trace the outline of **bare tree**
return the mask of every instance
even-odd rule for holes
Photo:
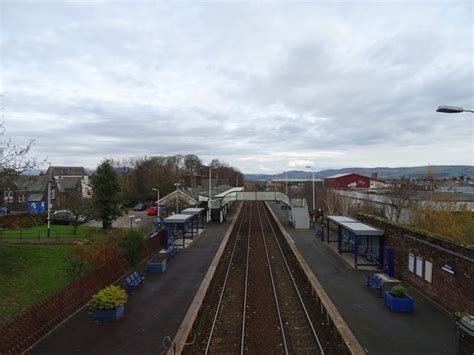
[[[35,143],[35,141],[31,140],[25,145],[19,145],[12,142],[11,138],[4,140],[5,130],[3,121],[0,125],[0,176],[5,176],[19,174],[34,168],[38,166],[40,163],[37,158],[29,156],[31,150]]]
[[[400,180],[393,183],[392,186],[386,195],[386,201],[390,204],[391,212],[391,218],[395,217],[395,221],[399,222],[403,209],[410,207],[412,203],[412,199],[415,188],[414,184],[408,178],[402,177]]]

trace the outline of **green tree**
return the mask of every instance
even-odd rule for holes
[[[102,222],[103,229],[109,229],[116,218],[122,215],[120,204],[121,203],[120,194],[121,190],[118,176],[114,169],[110,160],[104,160],[98,167],[95,173],[91,176],[91,180],[94,190],[92,200],[95,210],[96,220]]]

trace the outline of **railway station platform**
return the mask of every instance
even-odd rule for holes
[[[57,328],[26,353],[31,354],[161,354],[167,350],[166,346],[170,345],[203,279],[230,225],[236,216],[238,204],[234,204],[230,211],[227,219],[223,224],[212,223],[195,239],[191,245],[169,261],[167,265],[167,271],[162,274],[146,276],[145,284],[134,291],[126,304],[124,317],[115,322],[103,323],[95,323],[92,319],[89,307],[84,308]]]
[[[269,202],[280,221],[290,235],[294,243],[356,337],[367,354],[381,354],[388,355],[411,354],[415,355],[434,354],[452,354],[456,353],[455,342],[455,321],[447,312],[439,308],[430,300],[412,287],[408,287],[409,292],[415,299],[415,312],[411,314],[392,313],[385,307],[383,298],[379,298],[373,289],[367,287],[365,280],[369,272],[361,270],[355,270],[345,263],[320,237],[316,237],[314,230],[293,229],[288,222],[286,211],[281,211],[281,205]]]

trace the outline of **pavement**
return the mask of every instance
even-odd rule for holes
[[[395,354],[414,355],[455,354],[455,323],[451,315],[439,308],[429,299],[413,288],[405,285],[415,300],[415,311],[411,314],[405,314],[393,313],[385,307],[383,299],[378,297],[375,291],[364,284],[368,272],[352,269],[332,250],[315,235],[315,230],[295,230],[288,224],[287,211],[281,210],[280,205],[269,203],[290,235],[298,249],[354,334],[368,354],[381,354],[386,355]]]
[[[86,307],[57,328],[30,350],[29,354],[157,354],[164,352],[173,339],[220,245],[237,209],[235,204],[226,221],[221,224],[211,224],[198,236],[192,244],[167,263],[167,271],[163,274],[147,276],[144,285],[139,287],[130,297],[125,306],[125,316],[115,322],[99,323],[93,321],[90,308]]]
[[[134,216],[132,219],[132,228],[146,228],[151,227],[153,222],[157,219],[157,216],[148,216],[146,211],[135,211],[131,210],[126,212],[115,220],[113,221],[112,226],[114,228],[130,228],[131,224],[131,218],[128,216]],[[102,222],[94,221],[96,220],[92,220],[85,223],[84,226],[97,227],[102,227]]]

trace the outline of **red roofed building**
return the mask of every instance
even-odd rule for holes
[[[328,177],[324,179],[324,186],[327,188],[341,189],[343,190],[359,188],[360,189],[371,189],[384,188],[388,186],[384,181],[377,178],[376,173],[371,177],[369,177],[354,173],[347,173],[345,174],[339,174]]]

